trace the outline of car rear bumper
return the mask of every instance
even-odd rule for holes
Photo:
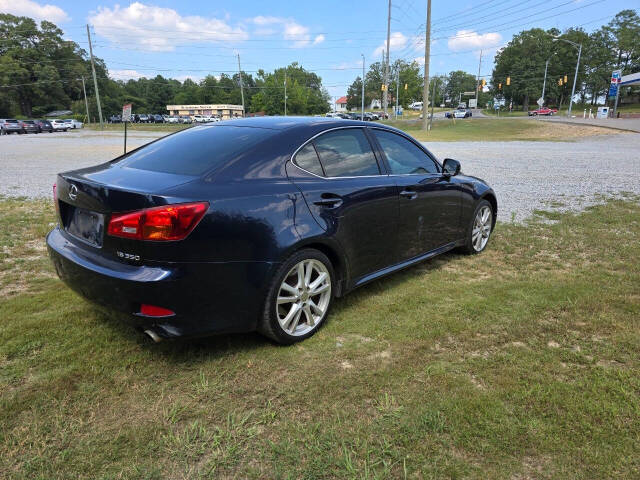
[[[70,241],[57,227],[47,235],[47,245],[50,257],[61,280],[76,292],[88,300],[110,311],[119,312],[130,324],[142,330],[151,329],[162,338],[181,337],[193,337],[225,332],[243,332],[255,330],[266,292],[267,281],[277,264],[266,262],[164,263],[141,265],[135,265],[105,258],[96,254],[88,248]],[[142,303],[172,310],[176,315],[165,317],[146,317],[139,314]]]

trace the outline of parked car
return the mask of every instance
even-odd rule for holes
[[[45,119],[41,119],[43,120],[35,120],[35,122],[38,126],[39,130],[39,132],[47,132],[52,133],[54,130],[52,126],[50,121]]]
[[[104,164],[58,174],[54,191],[58,224],[45,239],[56,272],[65,283],[87,299],[123,316],[153,339],[257,330],[279,343],[290,344],[312,336],[325,321],[335,299],[364,284],[457,247],[473,255],[485,250],[495,223],[497,208],[495,192],[482,180],[460,174],[460,162],[447,158],[442,163],[417,140],[394,128],[339,119],[259,117],[199,126],[169,135]]]
[[[66,132],[69,128],[69,125],[62,120],[56,119],[55,119],[50,122],[54,131],[62,131]]]
[[[139,117],[139,122],[142,123],[148,123],[149,121],[149,116],[146,114],[140,114]]]
[[[189,115],[183,115],[179,117],[180,119],[180,123],[185,124],[189,124],[194,123]]]
[[[65,119],[64,122],[68,124],[70,129],[74,129],[83,128],[83,123],[77,120],[73,119]]]
[[[41,132],[40,131],[39,127],[35,122],[34,120],[21,120],[20,123],[23,133],[33,133],[37,134]]]
[[[4,135],[13,133],[22,134],[23,132],[22,126],[19,120],[15,119],[0,119],[0,133]]]
[[[166,118],[166,123],[179,123],[180,121],[179,117],[177,116],[168,116],[167,120]]]
[[[414,102],[409,105],[409,109],[418,111],[423,109],[423,102]]]
[[[551,116],[559,111],[557,109],[553,109],[546,107],[542,107],[535,110],[529,111],[528,112],[528,116],[535,116],[539,115],[546,116]]]
[[[196,114],[191,117],[194,123],[203,123],[206,121],[203,115],[197,114]]]
[[[116,114],[117,115],[111,115],[109,118],[108,122],[113,124],[116,123],[121,123],[121,116]]]
[[[153,115],[150,117],[153,117],[153,122],[156,123],[164,123],[164,119],[162,115],[158,114]]]
[[[370,112],[365,112],[366,115],[369,115],[371,120],[379,120],[380,117],[379,117],[378,113]]]

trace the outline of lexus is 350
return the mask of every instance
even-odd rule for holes
[[[263,117],[201,125],[162,138],[102,165],[58,174],[54,192],[59,225],[47,235],[48,250],[59,276],[71,288],[94,303],[123,314],[128,321],[154,339],[256,330],[285,345],[308,338],[325,322],[334,299],[370,281],[457,247],[475,255],[485,249],[495,223],[497,208],[495,192],[482,180],[460,174],[460,163],[449,158],[440,163],[425,147],[403,132],[384,125],[341,119],[321,118]]]

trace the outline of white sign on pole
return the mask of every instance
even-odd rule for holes
[[[469,108],[477,108],[477,103],[476,99],[469,99],[468,104]]]
[[[537,101],[537,103],[541,108],[544,104],[544,100],[541,96]]]
[[[132,104],[125,104],[124,106],[123,104],[122,115],[122,121],[125,122],[131,122]]]

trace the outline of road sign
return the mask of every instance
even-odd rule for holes
[[[468,104],[469,108],[477,108],[477,104],[476,99],[469,99],[469,100]]]
[[[536,103],[541,107],[544,105],[544,100],[541,96],[537,101]]]
[[[131,120],[132,104],[125,104],[124,106],[123,104],[122,115],[122,121],[125,122],[130,122]]]
[[[466,92],[461,93],[465,96],[475,96],[475,91],[468,91]]]
[[[610,86],[608,94],[608,96],[612,98],[617,96],[618,86],[616,83],[611,83]]]

